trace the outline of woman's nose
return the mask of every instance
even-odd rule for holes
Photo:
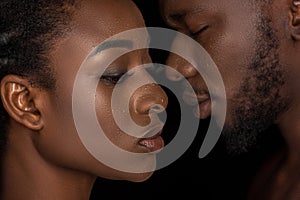
[[[137,89],[131,97],[131,101],[130,101],[132,105],[129,107],[134,108],[130,111],[133,119],[136,123],[142,126],[147,126],[150,122],[150,118],[149,114],[153,114],[153,112],[158,114],[164,111],[167,106],[168,102],[168,98],[166,94],[162,88],[157,84],[153,83],[151,83],[143,86]]]
[[[188,79],[197,75],[198,72],[197,71],[191,64],[181,57],[171,52],[166,62],[167,66],[168,66],[174,69],[174,70],[168,68],[166,70],[166,75],[169,80],[174,81],[179,81],[183,78],[181,77],[183,76]],[[177,73],[174,71],[175,69],[178,73]],[[179,72],[181,74],[178,74]]]

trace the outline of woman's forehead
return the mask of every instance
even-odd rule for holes
[[[81,3],[81,4],[75,13],[72,22],[73,26],[72,30],[73,34],[79,35],[86,43],[94,39],[97,41],[92,41],[98,43],[114,35],[122,32],[128,30],[145,26],[143,18],[140,12],[136,6],[132,1],[128,0],[119,1],[103,0],[95,1],[89,0]]]

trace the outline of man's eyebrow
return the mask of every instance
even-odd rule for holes
[[[172,24],[172,22],[179,22],[187,17],[192,16],[195,14],[203,13],[206,12],[206,9],[202,7],[194,7],[192,8],[182,9],[174,11],[173,11],[166,16],[168,17],[164,18],[168,21],[166,22]]]
[[[180,11],[182,12],[171,13],[167,16],[167,20],[181,21],[186,15],[186,12]]]
[[[200,7],[196,7],[190,10],[188,14],[187,12],[187,15],[202,14],[207,12],[208,11],[207,8],[202,7],[198,6]]]
[[[133,42],[130,40],[123,40],[119,39],[121,40],[112,40],[106,41],[97,46],[95,50],[93,50],[93,53],[88,57],[90,58],[105,50],[113,48],[121,48],[132,49],[133,47]]]

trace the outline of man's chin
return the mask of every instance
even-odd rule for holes
[[[265,153],[272,152],[280,147],[284,144],[284,140],[277,126],[275,125],[271,125],[263,131],[257,132],[256,130],[238,131],[231,128],[226,127],[224,128],[221,136],[220,141],[225,146],[228,155],[235,156],[239,156],[258,151],[261,153]]]
[[[260,133],[259,133],[255,131],[242,131],[234,130],[234,128],[224,128],[220,139],[223,144],[224,144],[228,154],[233,156],[237,156],[245,154],[250,152],[258,148],[259,146],[259,139]]]

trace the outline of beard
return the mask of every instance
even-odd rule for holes
[[[233,97],[234,102],[233,109],[229,111],[230,118],[232,119],[230,125],[225,125],[222,134],[227,149],[230,154],[240,154],[248,152],[259,147],[259,143],[269,127],[274,124],[279,115],[287,110],[290,101],[288,97],[280,95],[280,90],[285,83],[285,77],[283,67],[280,62],[278,49],[279,45],[279,41],[274,32],[271,21],[267,16],[261,16],[257,26],[258,38],[255,43],[255,55],[252,56],[252,62],[248,65],[247,76],[242,82],[238,92]]]

